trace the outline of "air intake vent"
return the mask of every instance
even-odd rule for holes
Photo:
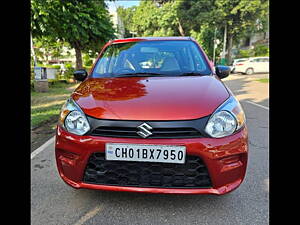
[[[84,175],[83,182],[92,184],[120,186],[142,187],[171,188],[211,188],[211,183],[207,168],[201,159],[196,156],[187,155],[185,164],[158,163],[142,162],[111,161],[105,159],[105,153],[93,153],[90,157]]]

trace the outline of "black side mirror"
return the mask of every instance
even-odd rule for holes
[[[75,80],[82,81],[84,81],[88,75],[87,71],[84,69],[80,69],[78,70],[73,73]]]
[[[220,65],[216,66],[216,75],[221,79],[222,79],[229,76],[230,72],[230,68],[229,66],[225,66]]]

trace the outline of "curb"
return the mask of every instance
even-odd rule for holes
[[[51,144],[55,141],[55,136],[54,136],[51,138],[38,148],[31,153],[31,160],[37,155],[44,150]]]

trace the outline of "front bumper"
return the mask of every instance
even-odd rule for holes
[[[247,164],[248,152],[248,136],[246,127],[237,133],[228,137],[216,139],[212,138],[169,139],[148,139],[126,138],[97,137],[93,136],[78,136],[67,132],[58,126],[57,129],[55,145],[55,152],[58,171],[62,179],[68,184],[75,188],[83,188],[116,191],[143,192],[154,193],[183,194],[215,194],[219,195],[227,193],[237,188],[242,182],[245,176]],[[95,152],[105,152],[105,143],[124,143],[147,144],[178,145],[186,145],[186,154],[199,156],[205,163],[209,173],[212,184],[212,188],[149,188],[116,186],[88,184],[83,182],[84,172],[90,155]]]

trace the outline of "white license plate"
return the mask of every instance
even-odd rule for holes
[[[186,148],[185,146],[158,145],[133,144],[111,143],[107,143],[105,147],[106,159],[107,160],[131,161],[154,162],[170,163],[174,163],[185,164]]]

